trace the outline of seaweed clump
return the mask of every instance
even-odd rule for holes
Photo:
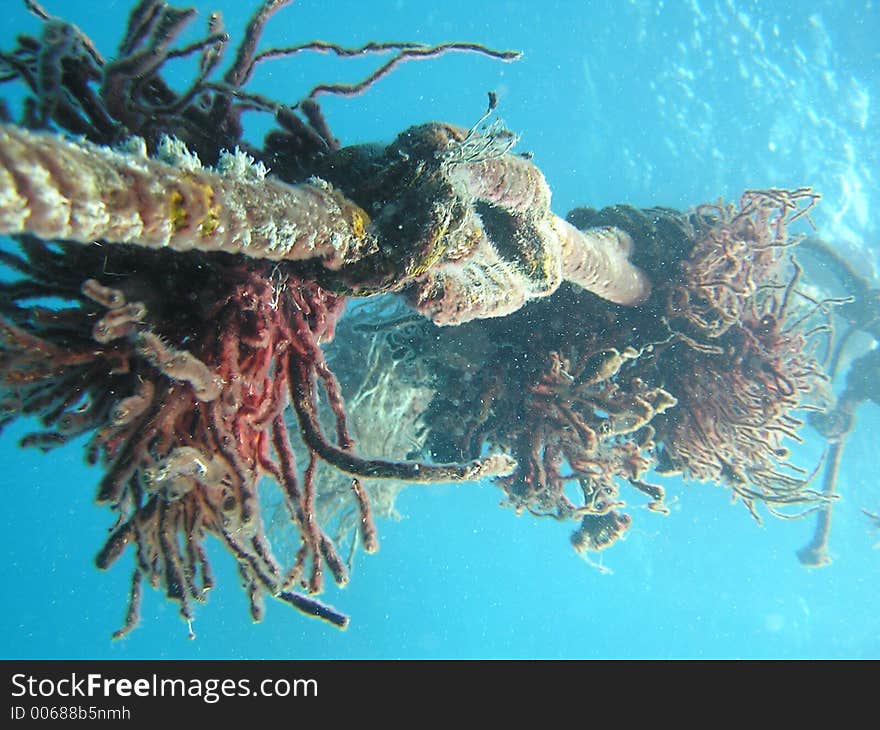
[[[578,522],[571,541],[578,551],[599,551],[613,544],[632,524],[619,488],[625,484],[647,497],[649,510],[666,512],[665,494],[656,477],[673,473],[726,486],[759,518],[759,505],[783,517],[814,509],[826,499],[812,484],[814,473],[791,463],[787,444],[801,440],[802,412],[822,410],[827,403],[828,381],[821,358],[828,345],[830,309],[838,300],[816,300],[800,284],[801,269],[790,253],[801,238],[788,232],[790,224],[807,215],[819,197],[809,189],[787,190],[748,191],[737,205],[709,204],[686,214],[667,209],[638,210],[627,206],[571,211],[568,220],[579,227],[614,226],[629,233],[635,242],[633,261],[651,277],[652,296],[638,307],[622,307],[570,286],[503,319],[474,321],[447,332],[424,323],[410,325],[407,337],[412,357],[426,361],[437,390],[424,418],[428,453],[440,459],[472,458],[490,448],[512,454],[519,464],[514,474],[495,479],[515,511]]]

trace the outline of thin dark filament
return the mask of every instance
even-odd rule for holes
[[[387,75],[403,62],[413,59],[433,58],[450,51],[474,52],[504,61],[511,61],[520,58],[522,54],[517,51],[499,51],[474,43],[451,42],[432,46],[422,46],[404,49],[397,55],[393,57],[371,74],[359,82],[352,84],[320,84],[314,87],[308,94],[308,98],[313,98],[325,94],[331,94],[343,96],[354,96],[359,95],[379,80]]]

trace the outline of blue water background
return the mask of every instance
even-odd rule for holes
[[[880,510],[877,445],[878,407],[865,404],[846,450],[831,542],[832,566],[805,570],[794,555],[812,536],[813,519],[789,522],[767,516],[761,526],[720,486],[667,481],[673,512],[666,518],[631,504],[634,524],[626,539],[601,555],[608,575],[584,563],[568,545],[572,525],[520,516],[499,507],[501,492],[489,484],[412,487],[399,498],[400,522],[380,522],[381,551],[359,559],[350,586],[327,592],[325,599],[353,616],[343,633],[269,600],[264,622],[252,625],[232,559],[214,540],[211,553],[219,584],[195,616],[196,641],[187,641],[186,625],[159,591],[145,590],[141,626],[122,642],[109,639],[124,618],[132,557],[129,553],[107,574],[92,567],[113,516],[92,502],[98,472],[85,468],[77,446],[42,455],[15,446],[26,425],[9,428],[0,441],[2,576],[0,591],[0,658],[54,658],[697,657],[880,657],[880,538],[860,509]],[[440,119],[468,127],[483,113],[489,89],[498,92],[501,115],[551,183],[557,214],[581,204],[687,207],[719,198],[734,199],[746,188],[813,186],[825,195],[814,217],[821,235],[858,260],[861,271],[875,272],[878,254],[878,113],[880,77],[880,6],[868,1],[735,2],[730,0],[664,2],[545,0],[372,0],[368,2],[299,0],[270,21],[263,46],[296,44],[316,37],[356,46],[370,40],[472,40],[525,51],[523,60],[509,65],[463,53],[403,66],[361,98],[327,100],[323,108],[342,142],[386,141],[411,124]],[[339,60],[306,56],[270,62],[257,71],[252,90],[292,102],[319,81],[356,81],[375,65],[375,59]],[[77,23],[108,56],[115,48],[130,6],[123,1],[45,0],[46,8]],[[235,40],[250,14],[238,0],[198,0],[202,16],[188,39],[202,32],[206,12],[220,9]],[[13,0],[4,0],[0,39],[7,50],[16,32],[37,32],[38,24]],[[822,443],[810,431],[797,453],[801,464],[812,467],[822,454]],[[262,123],[254,116],[248,126],[257,140]]]

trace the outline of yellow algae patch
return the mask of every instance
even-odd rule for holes
[[[354,204],[350,204],[349,208],[351,215],[350,223],[352,228],[353,235],[359,239],[363,239],[366,234],[367,229],[371,222],[369,215],[361,208]]]
[[[171,191],[169,199],[169,208],[168,215],[173,231],[178,231],[184,228],[187,224],[188,214],[186,208],[184,195],[177,189]]]

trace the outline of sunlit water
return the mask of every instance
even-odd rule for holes
[[[264,623],[252,626],[232,559],[215,543],[213,557],[219,585],[196,613],[196,641],[187,641],[186,626],[158,591],[146,590],[142,625],[122,642],[108,638],[124,617],[131,554],[106,575],[92,566],[113,517],[91,502],[98,473],[83,466],[80,449],[72,446],[45,456],[15,447],[27,424],[8,429],[0,442],[3,566],[0,656],[85,658],[650,657],[880,657],[880,616],[877,611],[880,539],[860,510],[880,508],[876,438],[880,415],[875,405],[864,405],[847,448],[831,542],[832,566],[810,572],[794,556],[812,535],[813,519],[785,523],[768,515],[761,526],[721,486],[668,482],[673,511],[666,518],[634,507],[635,525],[626,538],[602,555],[605,575],[579,558],[567,543],[571,525],[524,517],[498,506],[502,492],[487,484],[412,487],[397,502],[402,521],[380,523],[380,553],[359,558],[350,587],[328,592],[326,600],[352,615],[351,627],[343,633],[270,601]],[[361,98],[327,101],[323,108],[342,142],[387,141],[406,126],[438,118],[468,127],[483,113],[487,90],[497,90],[504,122],[521,136],[520,149],[532,151],[554,191],[554,210],[562,215],[576,205],[664,205],[683,209],[753,188],[813,186],[825,195],[813,218],[821,235],[858,260],[860,271],[873,272],[878,257],[877,188],[880,7],[875,1],[741,2],[714,0],[667,2],[484,0],[337,2],[300,0],[271,20],[263,45],[290,45],[316,37],[356,46],[368,40],[472,40],[525,51],[524,60],[508,65],[464,54],[404,66]],[[300,57],[268,63],[256,74],[253,90],[289,101],[300,99],[317,80],[357,80],[376,62]],[[97,5],[89,0],[45,0],[46,9],[75,21],[108,55],[115,47],[130,6],[120,0]],[[7,50],[16,32],[36,32],[38,23],[13,1],[4,3],[0,39]],[[201,11],[220,9],[235,40],[248,16],[237,0],[198,0]],[[823,442],[808,430],[798,460],[810,468],[821,457]],[[8,100],[15,94],[8,84],[0,90]]]

